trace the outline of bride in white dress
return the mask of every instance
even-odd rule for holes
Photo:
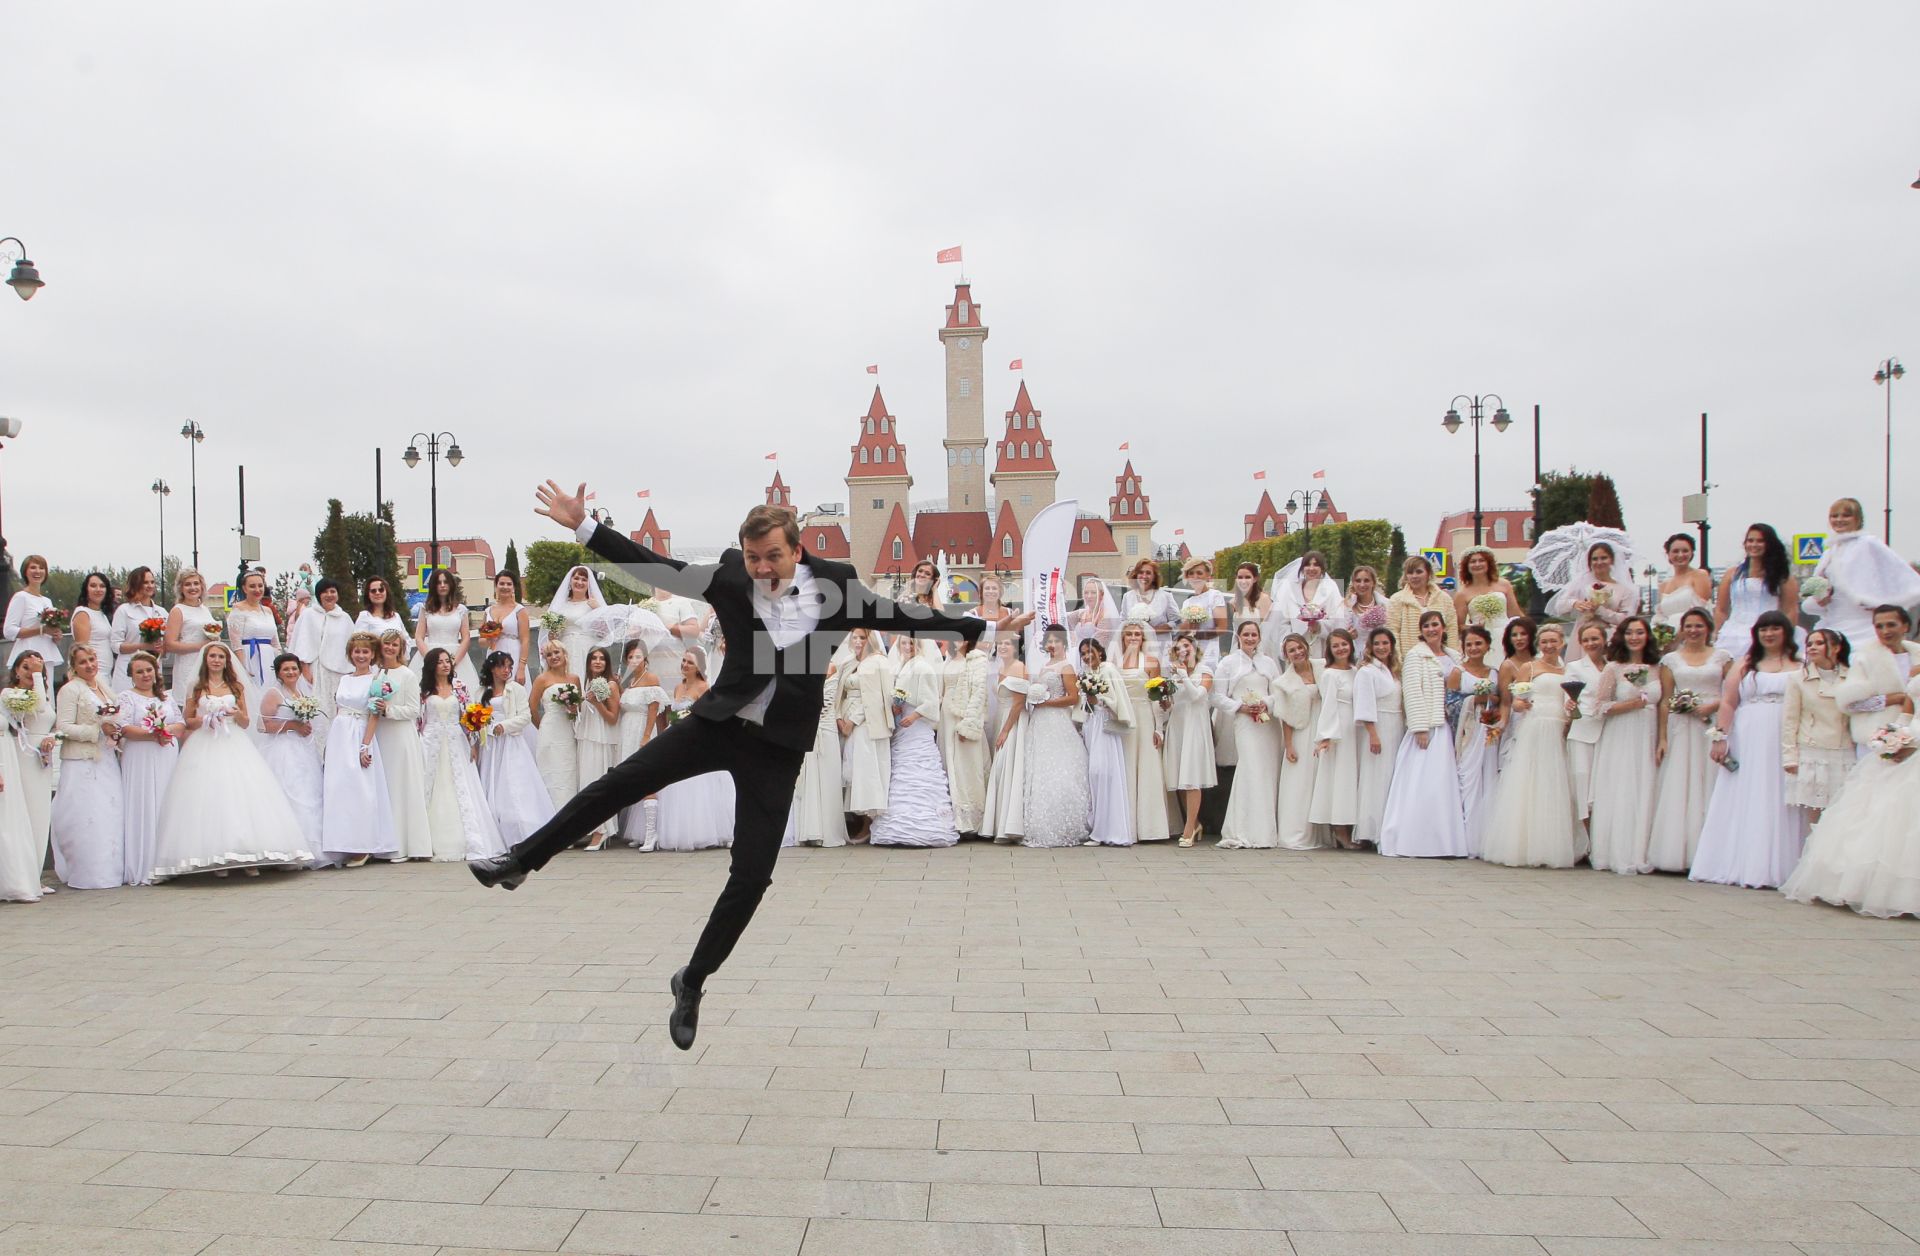
[[[890,759],[887,811],[875,818],[869,840],[875,846],[945,847],[959,842],[946,773],[940,759],[937,740],[940,712],[942,659],[936,643],[896,637],[895,717]]]
[[[656,851],[697,851],[731,846],[735,812],[735,785],[729,772],[716,770],[673,783],[660,790],[657,813]],[[667,709],[660,714],[660,736],[674,723],[691,718],[691,707],[708,689],[705,652],[694,646],[682,653],[681,676]]]
[[[1694,538],[1686,533],[1676,533],[1666,540],[1664,550],[1671,569],[1669,577],[1660,584],[1653,616],[1654,626],[1671,630],[1678,637],[1681,618],[1692,608],[1705,608],[1710,614],[1714,603],[1714,582],[1711,574],[1692,565],[1696,552]]]
[[[476,663],[471,654],[474,645],[468,609],[463,602],[459,580],[449,569],[439,568],[429,578],[427,595],[415,632],[415,651],[422,654],[433,647],[448,651],[454,663],[454,677],[469,694],[477,695],[481,688]]]
[[[431,859],[435,853],[426,811],[426,782],[425,763],[417,723],[422,711],[419,679],[404,662],[408,642],[400,633],[388,631],[379,638],[380,662],[374,686],[374,711],[380,717],[375,733],[392,810],[401,859]]]
[[[1214,704],[1229,715],[1237,767],[1231,782],[1218,849],[1269,849],[1278,845],[1278,797],[1283,737],[1279,720],[1275,718],[1275,695],[1279,674],[1272,656],[1262,649],[1260,624],[1247,619],[1235,630],[1237,649],[1222,660],[1214,677]]]
[[[1832,537],[1812,575],[1826,580],[1830,586],[1821,596],[1804,599],[1802,610],[1819,616],[1821,626],[1843,633],[1853,649],[1875,640],[1871,617],[1875,608],[1884,604],[1899,605],[1911,612],[1920,605],[1920,576],[1903,558],[1878,539],[1863,532],[1863,508],[1858,499],[1848,497],[1835,501],[1828,511]]]
[[[511,680],[525,688],[530,682],[531,638],[530,613],[522,603],[519,578],[511,571],[503,570],[494,578],[494,599],[483,611],[482,638],[476,648],[487,653],[496,651],[507,654],[513,664]],[[484,635],[490,630],[498,630],[490,639]]]
[[[199,680],[186,698],[186,737],[160,813],[159,839],[153,874],[155,880],[209,871],[222,874],[235,868],[305,867],[316,858],[281,786],[245,729],[253,716],[248,701],[255,691],[229,683],[238,674],[227,646],[216,641],[203,648]]]
[[[175,576],[175,604],[168,614],[163,644],[155,649],[171,659],[172,689],[183,694],[191,691],[197,679],[200,655],[207,642],[221,636],[221,628],[212,610],[203,604],[205,582],[201,573],[191,568],[183,568]]]
[[[1127,779],[1127,753],[1124,730],[1132,724],[1131,703],[1121,671],[1107,656],[1103,644],[1091,637],[1080,644],[1081,676],[1094,678],[1098,691],[1086,696],[1076,711],[1082,721],[1082,736],[1088,760],[1089,840],[1102,845],[1133,845],[1136,839],[1132,792]],[[1164,800],[1160,798],[1160,814],[1164,817]]]
[[[531,716],[535,727],[535,756],[538,769],[556,811],[572,799],[577,789],[577,740],[573,724],[580,706],[571,707],[561,701],[562,694],[581,693],[578,675],[568,671],[568,655],[565,647],[558,639],[549,639],[542,644],[542,658],[546,665],[535,679],[530,695]]]
[[[0,735],[0,902],[38,902],[42,896],[41,867],[42,851],[34,830],[34,822],[28,808],[20,745],[12,735]]]
[[[791,810],[788,835],[794,845],[837,847],[847,845],[841,744],[835,715],[841,678],[853,667],[851,654],[844,642],[830,663],[823,689],[823,700],[814,745],[804,758]]]
[[[486,657],[484,669],[486,680],[478,701],[490,707],[493,715],[480,747],[479,768],[483,791],[505,846],[517,844],[550,820],[557,810],[538,768],[533,742],[531,707],[526,689],[511,678],[518,665],[506,651],[495,651]]]
[[[1473,546],[1462,552],[1455,565],[1461,577],[1454,595],[1456,623],[1463,629],[1470,625],[1479,625],[1487,629],[1490,645],[1487,658],[1488,667],[1497,668],[1505,657],[1499,644],[1508,624],[1523,613],[1511,583],[1500,575],[1495,554],[1487,546]]]
[[[1021,634],[1011,630],[995,638],[999,720],[989,731],[993,739],[991,764],[983,808],[981,834],[1000,843],[1017,843],[1024,832],[1025,744],[1025,719],[1028,682],[1020,654]]]
[[[1399,746],[1381,822],[1379,852],[1385,856],[1463,858],[1475,853],[1468,841],[1452,729],[1445,720],[1447,681],[1460,665],[1445,646],[1445,620],[1437,611],[1427,611],[1419,619],[1420,638],[1402,660],[1402,699],[1405,733]]]
[[[1714,642],[1737,659],[1747,654],[1757,620],[1764,612],[1777,611],[1786,616],[1790,625],[1797,624],[1799,602],[1798,581],[1793,577],[1786,547],[1770,524],[1754,524],[1745,532],[1743,564],[1723,572],[1714,609],[1718,627]],[[1796,648],[1801,643],[1796,631]]]
[[[335,711],[329,722],[323,781],[324,858],[330,863],[361,866],[372,856],[398,860],[399,844],[377,738],[378,716],[373,707],[378,674],[372,667],[379,646],[372,633],[358,632],[348,641],[347,654],[352,671],[341,678],[335,694]]]
[[[1772,888],[1784,883],[1799,859],[1807,827],[1805,812],[1791,803],[1781,752],[1786,692],[1799,666],[1787,616],[1768,610],[1754,624],[1750,651],[1735,667],[1724,687],[1712,757],[1717,764],[1737,760],[1739,770],[1723,773],[1716,782],[1688,879],[1757,888]]]
[[[1569,701],[1562,689],[1564,636],[1558,624],[1541,624],[1536,637],[1537,659],[1520,670],[1507,695],[1508,713],[1502,724],[1511,724],[1513,714],[1526,715],[1511,736],[1515,743],[1511,757],[1501,770],[1501,783],[1488,816],[1480,857],[1485,862],[1516,866],[1573,867],[1585,853],[1585,841],[1576,813],[1565,740],[1569,718]]]
[[[157,576],[150,567],[139,566],[129,573],[125,599],[113,612],[109,637],[111,653],[110,686],[116,694],[129,686],[129,664],[133,653],[156,650],[163,639],[165,613],[155,602],[158,586]],[[149,640],[140,625],[157,620],[161,630]]]
[[[561,621],[558,634],[543,622],[543,640],[559,640],[567,650],[567,669],[573,676],[585,676],[587,651],[597,643],[598,634],[588,620],[589,616],[607,605],[595,575],[585,566],[575,565],[555,591],[547,609],[547,615],[558,615]]]
[[[623,762],[650,741],[668,696],[650,667],[647,643],[635,639],[626,643],[623,655],[618,732],[618,762]],[[624,808],[618,818],[619,832],[628,844],[643,851],[654,850],[654,835],[657,825],[657,798],[647,798]]]
[[[1090,801],[1086,749],[1074,725],[1072,712],[1079,699],[1077,675],[1067,658],[1068,636],[1065,629],[1057,625],[1049,627],[1041,639],[1048,658],[1028,686],[1025,741],[1026,781],[1023,802],[1024,831],[1021,844],[1030,847],[1077,847],[1087,840]]]
[[[304,698],[319,703],[303,679],[299,656],[282,653],[275,662],[276,685],[263,696],[259,719],[266,737],[262,756],[285,794],[301,826],[307,849],[317,854],[324,851],[324,773],[319,751],[327,732],[327,718],[323,712],[308,720],[295,715],[294,702]],[[320,622],[326,612],[311,607],[302,614],[302,631],[308,616]]]
[[[227,617],[227,642],[233,651],[236,675],[242,689],[247,691],[247,708],[257,712],[260,698],[273,683],[272,661],[280,652],[279,630],[272,613],[265,605],[266,578],[263,572],[249,570],[242,582],[242,599],[234,604]]]
[[[1270,614],[1263,630],[1263,649],[1269,657],[1279,660],[1281,644],[1288,635],[1300,635],[1308,642],[1310,657],[1324,660],[1326,640],[1332,628],[1350,628],[1351,614],[1337,582],[1327,574],[1327,558],[1320,550],[1310,550],[1280,571],[1272,581]]]
[[[399,632],[405,643],[406,657],[411,657],[413,638],[409,632],[401,609],[395,604],[393,591],[383,577],[374,576],[367,579],[363,587],[362,608],[354,622],[354,630],[367,632],[377,639],[389,632]]]
[[[128,659],[129,687],[117,696],[122,726],[121,768],[124,816],[125,885],[146,885],[154,880],[161,807],[178,760],[180,737],[186,731],[178,706],[159,686],[158,656],[143,650]]]
[[[1634,875],[1654,870],[1649,855],[1658,784],[1658,766],[1666,754],[1664,730],[1658,715],[1671,676],[1662,669],[1650,622],[1637,615],[1626,620],[1614,634],[1597,690],[1596,705],[1601,731],[1592,756],[1590,803],[1590,864],[1594,869]]]
[[[51,812],[51,836],[59,878],[73,889],[119,888],[125,871],[123,810],[118,745],[121,716],[118,704],[101,679],[101,656],[90,646],[76,645],[69,654],[70,678],[56,694],[55,734],[60,740],[60,783]]]
[[[474,761],[474,747],[462,722],[469,692],[454,680],[455,667],[449,650],[435,646],[426,652],[423,663],[424,687],[421,748],[425,766],[426,812],[433,860],[445,862],[484,858],[503,853],[506,847],[487,801]]]

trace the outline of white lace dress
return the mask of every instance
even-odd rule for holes
[[[1589,857],[1592,868],[1630,874],[1653,871],[1649,850],[1659,774],[1654,759],[1658,736],[1657,720],[1662,684],[1658,666],[1631,666],[1615,662],[1609,664],[1600,682],[1597,703],[1600,710],[1638,694],[1647,702],[1646,706],[1605,716],[1593,758]]]
[[[1086,751],[1074,723],[1070,708],[1030,706],[1022,719],[1027,727],[1025,744],[1026,784],[1023,801],[1024,832],[1022,844],[1029,847],[1070,847],[1082,845],[1088,838],[1089,794]],[[1065,695],[1061,663],[1050,663],[1031,684],[1029,701],[1056,700]]]
[[[656,849],[660,851],[697,851],[731,846],[734,825],[735,788],[731,775],[723,770],[695,776],[669,785],[660,791],[658,803]],[[695,699],[675,698],[669,706],[684,718],[699,718],[688,713]]]
[[[1651,825],[1648,860],[1653,869],[1684,874],[1691,866],[1716,781],[1726,770],[1711,762],[1709,732],[1713,722],[1693,713],[1669,712],[1667,719],[1668,753],[1658,769],[1657,797]],[[1690,664],[1678,650],[1665,656],[1662,664],[1672,675],[1674,693],[1690,689],[1701,702],[1718,702],[1731,657],[1723,650],[1713,649],[1702,663]]]
[[[265,695],[258,719],[284,721],[284,731],[267,733],[261,753],[271,773],[280,786],[299,823],[307,851],[317,855],[324,850],[324,775],[320,751],[328,731],[328,719],[321,714],[309,726],[295,719],[286,703],[293,696],[278,684]]]
[[[1577,817],[1565,742],[1568,723],[1562,674],[1542,673],[1531,678],[1530,709],[1514,733],[1513,753],[1501,773],[1501,783],[1488,816],[1480,856],[1484,862],[1516,866],[1573,867],[1584,853],[1585,841]]]
[[[556,811],[572,799],[577,791],[578,756],[575,720],[557,700],[556,685],[550,685],[541,693],[542,713],[535,740],[536,763]]]
[[[242,604],[237,604],[230,610],[227,620],[227,640],[234,653],[235,669],[243,681],[250,716],[257,716],[262,697],[273,684],[272,662],[280,651],[279,630],[271,612],[266,610],[250,611]],[[264,734],[250,728],[250,734],[264,740]]]
[[[526,689],[511,680],[503,690],[492,697],[493,719],[481,746],[479,770],[483,790],[504,844],[510,846],[525,839],[554,816],[556,809],[536,762],[530,707]]]
[[[1266,671],[1249,669],[1234,676],[1228,696],[1237,704],[1257,702],[1267,704],[1270,718],[1261,720],[1237,710],[1231,715],[1237,762],[1218,845],[1223,849],[1266,849],[1278,846],[1278,792],[1282,758],[1280,722],[1270,716],[1278,701],[1272,691],[1272,678]]]
[[[1127,729],[1120,720],[1132,717],[1125,682],[1118,668],[1107,662],[1096,674],[1108,683],[1108,690],[1099,696],[1090,712],[1081,706],[1082,723],[1081,732],[1088,759],[1089,818],[1089,838],[1101,845],[1133,845],[1136,839],[1135,802],[1127,771]],[[1166,813],[1164,795],[1156,796],[1153,813],[1164,824]]]
[[[1406,727],[1401,681],[1381,663],[1373,662],[1357,670],[1354,681],[1354,715],[1356,726],[1352,735],[1358,763],[1358,794],[1354,841],[1379,844],[1388,797]],[[1373,753],[1366,730],[1357,726],[1359,721],[1372,721],[1381,746],[1378,754]]]
[[[917,649],[902,665],[896,677],[896,688],[907,695],[895,724],[891,750],[887,810],[874,820],[869,842],[876,846],[942,847],[956,845],[959,839],[946,773],[940,759],[937,738],[941,692],[940,664],[937,657]],[[901,723],[909,711],[917,711],[921,717],[908,724]]]
[[[144,738],[124,737],[121,758],[124,839],[124,884],[143,885],[154,881],[162,804],[178,760],[180,747],[176,739],[161,743]],[[179,710],[169,698],[145,697],[130,688],[118,695],[122,728],[136,729],[148,724],[175,724],[183,721]],[[231,709],[232,698],[219,699]]]
[[[461,626],[469,622],[468,610],[463,607],[451,611],[440,613],[422,613],[427,649],[442,648],[452,655],[459,651]],[[482,690],[473,651],[484,648],[476,633],[469,637],[469,652],[456,663],[454,677],[469,693],[477,696]]]
[[[254,741],[231,723],[237,700],[227,696],[201,698],[197,712],[203,726],[187,734],[162,807],[153,878],[157,880],[196,873],[248,867],[306,867],[316,858],[283,790]]]
[[[338,863],[360,855],[399,858],[399,845],[377,732],[371,744],[371,762],[363,768],[359,753],[365,733],[372,691],[381,673],[373,672],[365,676],[349,674],[341,678],[335,694],[335,712],[329,723],[323,775],[324,803],[323,807],[324,855],[329,862]]]
[[[1008,733],[1006,740],[993,755],[985,797],[980,833],[1001,843],[1017,843],[1024,831],[1025,739],[1028,712],[1023,710]],[[1001,719],[990,727],[990,735],[997,738],[1003,726],[1007,710],[1016,704],[1024,708],[1028,687],[1027,679],[1003,675],[997,682]]]
[[[1691,880],[1769,889],[1784,883],[1799,859],[1807,828],[1805,812],[1788,801],[1788,779],[1782,766],[1781,741],[1785,694],[1792,672],[1749,671],[1740,681],[1727,752],[1740,763],[1738,771],[1722,772],[1715,785],[1689,875]]]
[[[461,723],[464,691],[452,696],[433,694],[424,698],[421,745],[425,766],[427,820],[434,860],[446,862],[488,857],[502,853],[507,848],[488,804],[479,774],[473,762],[469,737]]]

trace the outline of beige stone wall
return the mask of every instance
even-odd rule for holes
[[[873,578],[878,550],[895,505],[905,505],[910,482],[906,476],[848,478],[846,482],[848,497],[847,520],[851,562],[864,578]]]
[[[1053,504],[1056,499],[1058,472],[1009,472],[994,476],[995,499],[990,516],[997,522],[1000,501],[1011,502],[1018,526],[1023,537],[1034,516],[1044,507]],[[1023,496],[1029,499],[1024,505]]]
[[[989,333],[987,327],[943,329],[939,332],[945,353],[946,432],[942,454],[947,460],[948,510],[987,510],[987,447],[984,400],[984,343]]]

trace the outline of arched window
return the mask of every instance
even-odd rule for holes
[[[892,541],[891,553],[893,560],[901,560],[904,558],[903,547],[903,541],[897,538]]]
[[[859,460],[861,464],[867,464],[869,461],[869,452],[866,447],[861,447],[859,451]]]
[[[1002,538],[1002,556],[1010,559],[1013,555],[1013,539],[1010,534]]]
[[[1269,516],[1264,522],[1264,536],[1271,537],[1275,535],[1275,521]]]
[[[1509,523],[1505,517],[1497,517],[1494,522],[1493,531],[1493,539],[1496,544],[1503,544],[1507,542],[1509,535]]]
[[[1137,516],[1145,514],[1144,503],[1144,499],[1140,498],[1136,498],[1134,504],[1134,509],[1133,513]]]
[[[427,559],[427,552],[425,546],[415,548],[413,560],[416,570],[425,566]]]
[[[1124,498],[1118,500],[1117,509],[1117,514],[1123,516],[1127,514],[1128,503]]]
[[[867,434],[875,434],[875,421],[870,416],[865,422],[865,430]]]
[[[892,463],[897,461],[897,446],[889,446],[887,450],[888,458],[888,462]]]
[[[1022,442],[1020,449],[1020,456],[1024,459],[1030,457],[1030,449],[1027,442]]]
[[[1131,494],[1136,491],[1136,487],[1134,479],[1130,477],[1125,481],[1125,492]]]
[[[963,324],[967,322],[970,316],[970,304],[965,300],[958,302],[957,310],[958,316],[957,321]]]
[[[1083,544],[1090,544],[1090,529],[1086,527],[1082,527],[1080,531],[1080,539]]]
[[[452,562],[452,553],[451,548],[443,545],[440,549],[440,556],[439,561],[441,566],[450,566]]]
[[[947,461],[950,467],[957,464],[959,451],[950,448],[947,452]]]

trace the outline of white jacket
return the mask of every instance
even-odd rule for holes
[[[1403,661],[1401,681],[1406,728],[1409,733],[1434,730],[1445,725],[1446,675],[1456,663],[1449,657],[1444,665],[1425,642],[1421,641],[1408,652]]]
[[[1847,677],[1834,687],[1834,697],[1842,709],[1847,711],[1854,742],[1864,744],[1873,733],[1891,721],[1886,711],[1885,695],[1904,691],[1913,675],[1920,671],[1920,643],[1902,642],[1909,665],[1908,675],[1903,676],[1893,654],[1876,639],[1853,650]]]

